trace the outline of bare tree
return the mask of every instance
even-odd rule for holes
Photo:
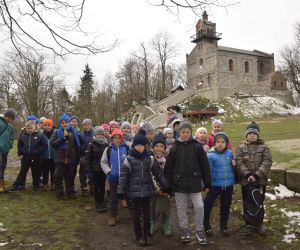
[[[156,53],[157,57],[158,57],[161,69],[161,84],[160,99],[162,99],[167,96],[166,95],[166,81],[167,77],[166,73],[167,69],[167,64],[168,60],[176,56],[176,46],[170,35],[165,32],[159,32],[152,40],[152,47]]]
[[[293,85],[296,92],[300,94],[300,23],[295,24],[295,38],[294,42],[283,47],[280,52],[281,59],[281,63],[280,67],[283,72],[287,78]]]
[[[17,0],[0,0],[0,29],[4,35],[6,40],[10,40],[13,46],[19,54],[25,56],[23,49],[38,52],[37,48],[49,50],[55,55],[63,58],[69,54],[94,54],[106,52],[112,49],[118,44],[117,40],[108,45],[97,45],[95,42],[96,37],[92,37],[88,43],[77,43],[68,34],[76,34],[80,33],[82,35],[81,40],[87,36],[91,37],[91,35],[81,29],[81,22],[83,17],[84,11],[85,0],[74,0],[70,1],[64,0],[27,0],[23,1]],[[38,32],[33,32],[31,24],[37,25]],[[42,31],[48,39],[42,40],[40,35]]]

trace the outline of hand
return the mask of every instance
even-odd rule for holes
[[[209,188],[207,187],[205,188],[204,188],[203,192],[206,193],[210,192],[209,191]]]
[[[234,166],[236,166],[236,161],[237,160],[233,159],[231,161],[232,166],[236,167]]]
[[[64,137],[67,137],[68,135],[68,131],[66,130],[64,130]]]
[[[256,178],[254,176],[250,176],[248,179],[248,182],[252,182],[252,183],[256,181]]]

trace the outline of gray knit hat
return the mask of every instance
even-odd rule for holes
[[[155,128],[152,123],[148,122],[144,123],[141,127],[141,129],[145,130],[146,134],[148,134],[150,132],[155,132]]]
[[[217,119],[215,119],[214,121],[213,119],[212,126],[218,125],[223,128],[223,122],[221,120]]]
[[[88,124],[92,125],[93,124],[91,119],[87,118],[85,119],[84,119],[82,124],[84,124],[82,125]]]
[[[16,118],[18,118],[17,114],[15,110],[11,108],[7,108],[9,109],[6,109],[3,115],[5,116],[3,117],[7,117],[13,120]]]
[[[246,136],[250,133],[255,133],[258,137],[259,139],[260,135],[260,129],[258,125],[254,122],[251,122],[246,128],[245,136],[248,137]]]
[[[192,134],[192,127],[190,122],[186,120],[184,120],[180,122],[179,125],[178,130],[180,133],[181,129],[186,128],[188,128],[191,132]]]
[[[121,126],[121,130],[125,127],[129,127],[131,130],[131,125],[128,121],[124,121]]]
[[[104,127],[98,126],[96,128],[95,126],[94,133],[95,137],[97,135],[105,135],[105,132],[103,128]]]

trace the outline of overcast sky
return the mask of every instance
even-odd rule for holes
[[[185,63],[185,53],[190,53],[195,44],[190,42],[190,36],[194,35],[195,31],[195,25],[198,19],[190,12],[182,11],[178,17],[169,13],[162,7],[153,7],[145,0],[119,0],[109,1],[87,0],[85,5],[83,23],[86,28],[91,31],[98,31],[98,33],[103,34],[98,40],[100,44],[107,44],[115,39],[123,40],[122,44],[110,52],[89,57],[79,56],[70,56],[67,61],[59,63],[62,72],[65,73],[66,85],[71,92],[74,91],[74,86],[78,84],[83,69],[85,64],[88,62],[100,83],[107,72],[115,73],[123,60],[129,56],[130,52],[137,49],[140,42],[148,42],[154,35],[160,31],[165,30],[172,34],[178,43],[178,49],[179,53],[176,59],[177,63]],[[293,40],[293,25],[298,21],[300,22],[300,0],[240,0],[240,3],[226,9],[220,8],[211,8],[212,14],[209,9],[209,20],[217,23],[217,31],[222,33],[222,39],[219,41],[219,45],[249,50],[257,49],[265,52],[278,54],[280,47]]]

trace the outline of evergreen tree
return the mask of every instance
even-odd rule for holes
[[[87,118],[94,118],[93,105],[93,101],[94,81],[94,76],[88,64],[87,65],[86,63],[85,68],[83,71],[83,77],[81,77],[80,89],[79,89],[78,93],[77,104],[76,104],[79,117],[82,119]]]

